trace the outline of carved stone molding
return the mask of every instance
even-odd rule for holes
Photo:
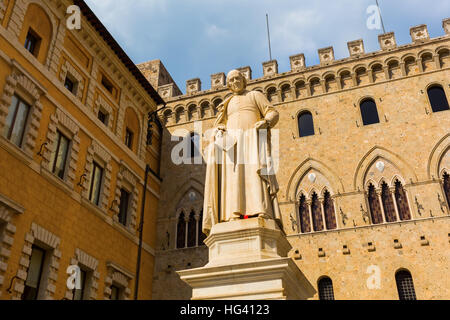
[[[100,277],[100,273],[98,271],[98,264],[99,264],[98,260],[82,250],[78,248],[75,251],[75,257],[71,259],[70,264],[73,265],[81,265],[84,269],[90,273],[90,277],[86,285],[89,287],[85,288],[84,298],[83,296],[82,299],[88,298],[93,300],[97,298],[98,285],[98,281]],[[67,289],[65,294],[65,298],[71,300],[73,299],[73,291],[68,289]]]
[[[41,282],[41,288],[42,288],[38,294],[38,299],[43,300],[52,300],[56,289],[56,284],[59,267],[60,266],[59,261],[61,257],[61,251],[59,250],[60,238],[46,229],[32,222],[31,230],[25,236],[25,242],[19,263],[19,267],[17,271],[17,279],[13,288],[12,299],[17,300],[21,299],[21,296],[24,291],[26,278],[27,279],[32,251],[32,246],[37,242],[42,245],[44,245],[46,250],[49,254],[48,258],[48,267],[44,272]]]

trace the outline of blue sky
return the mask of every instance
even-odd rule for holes
[[[375,4],[375,0],[176,0],[85,0],[88,4],[131,58],[136,64],[154,59],[160,59],[164,64],[180,88],[184,93],[186,80],[199,77],[202,82],[202,89],[210,89],[210,75],[249,65],[253,71],[253,79],[262,76],[262,63],[269,60],[265,13],[269,13],[272,51],[272,57],[278,61],[280,74],[289,70],[289,56],[300,53],[305,53],[307,67],[318,63],[317,49],[330,46],[334,47],[336,59],[348,57],[347,42],[363,38],[366,52],[378,51],[378,36],[382,30],[369,30],[365,24],[370,15],[365,12],[369,6]],[[431,37],[443,36],[442,19],[450,17],[450,0],[379,0],[387,33],[394,30],[398,44],[406,44],[411,42],[409,31],[410,27],[426,23]]]

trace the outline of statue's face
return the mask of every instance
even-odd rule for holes
[[[227,84],[230,89],[235,93],[241,93],[245,88],[245,82],[244,78],[239,71],[231,71],[227,78]]]

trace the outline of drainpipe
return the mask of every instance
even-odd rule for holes
[[[151,170],[150,166],[147,163],[146,167],[144,185],[144,189],[141,210],[141,214],[139,228],[138,227],[139,235],[139,241],[138,252],[136,269],[135,288],[134,296],[134,300],[137,300],[138,298],[139,278],[140,274],[141,254],[142,250],[143,234],[144,216],[146,197],[146,192],[147,186],[148,176]]]

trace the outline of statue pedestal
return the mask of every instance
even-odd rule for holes
[[[274,220],[268,220],[261,218],[252,218],[213,225],[210,236],[204,241],[209,249],[209,263],[201,268],[178,271],[179,277],[193,288],[193,300],[217,299],[224,300],[228,299],[239,300],[245,299],[252,300],[277,299],[302,300],[312,297],[316,292],[291,258],[286,258],[291,247],[283,233],[276,224]]]

